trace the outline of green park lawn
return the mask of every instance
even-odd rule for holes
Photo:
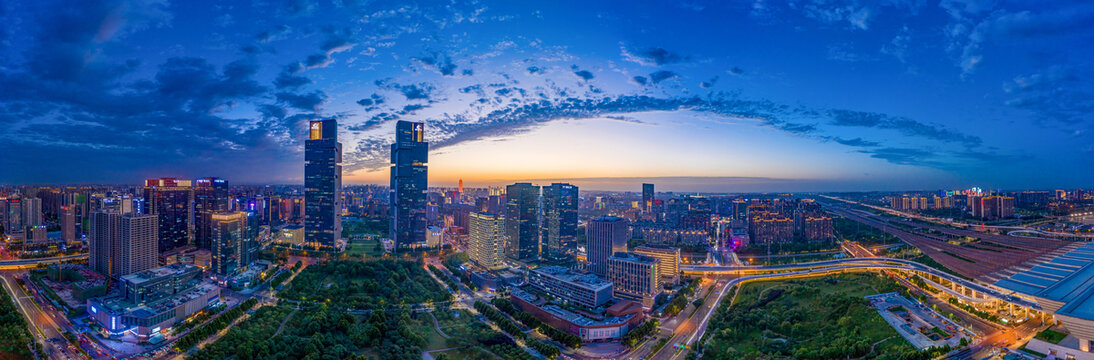
[[[894,280],[872,273],[854,273],[813,278],[749,283],[743,286],[734,305],[724,302],[710,322],[703,350],[704,358],[721,359],[824,359],[847,358],[880,359],[910,359],[929,358],[929,353],[915,350],[870,306],[865,296],[902,290]]]

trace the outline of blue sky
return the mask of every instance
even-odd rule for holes
[[[646,178],[656,178],[666,191],[793,191],[893,189],[1090,187],[1094,182],[1094,84],[1094,3],[1060,1],[844,1],[840,0],[687,2],[447,2],[258,0],[249,2],[100,1],[96,2],[4,1],[0,7],[0,136],[6,140],[0,162],[0,183],[135,183],[148,176],[222,176],[236,183],[296,183],[302,180],[302,150],[306,120],[338,118],[348,183],[385,183],[394,120],[425,121],[431,147],[430,184],[451,185],[461,178],[471,185],[494,185],[520,180],[567,180],[587,188],[629,188]]]

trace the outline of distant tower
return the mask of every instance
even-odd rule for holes
[[[396,126],[395,142],[391,146],[390,193],[391,201],[391,221],[390,232],[397,252],[426,244],[426,211],[427,201],[426,196],[427,182],[428,143],[424,141],[424,124],[419,122],[399,121]]]
[[[337,120],[310,121],[309,139],[305,142],[305,199],[304,204],[305,242],[311,246],[337,247],[340,239],[342,228],[341,224],[342,148],[337,139]]]
[[[642,204],[644,212],[651,212],[653,203],[655,199],[655,193],[654,184],[644,183],[642,185],[642,198],[643,204]]]
[[[458,186],[458,190],[461,195],[463,194],[464,189],[463,187],[463,183],[462,179],[459,179]]]

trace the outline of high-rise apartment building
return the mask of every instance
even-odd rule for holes
[[[606,276],[608,269],[607,259],[617,252],[626,252],[629,230],[627,221],[623,218],[608,216],[604,216],[588,222],[586,226],[587,247],[587,269],[601,277]]]
[[[396,252],[424,245],[426,241],[427,221],[426,217],[427,197],[426,193],[428,185],[427,181],[428,143],[424,141],[424,124],[420,122],[397,121],[395,141],[391,146],[390,189],[391,205],[391,237],[395,244]]]
[[[607,279],[612,282],[614,290],[614,296],[620,298],[640,303],[645,307],[652,307],[656,296],[661,293],[661,278],[660,259],[631,253],[619,252],[607,259]]]
[[[794,229],[794,219],[783,214],[772,210],[769,206],[749,206],[749,217],[748,230],[751,243],[756,244],[769,244],[789,242],[793,239]]]
[[[211,271],[217,275],[226,276],[234,273],[246,265],[243,254],[245,250],[247,229],[248,213],[239,211],[211,214],[210,219],[212,254]]]
[[[90,251],[89,266],[101,274],[112,277],[127,275],[156,267],[158,263],[158,216],[147,214],[122,214],[115,211],[98,211],[90,214],[88,234]]]
[[[194,202],[193,208],[194,216],[194,245],[201,249],[212,250],[212,223],[211,218],[212,214],[229,211],[229,186],[226,180],[213,177],[200,178],[193,182]]]
[[[66,243],[71,243],[77,241],[75,230],[75,210],[73,206],[70,205],[66,206],[61,206],[60,214],[62,237]]]
[[[555,183],[551,185],[543,187],[543,237],[546,256],[551,259],[559,260],[571,257],[576,248],[576,243],[578,224],[579,188],[573,185],[562,183]]]
[[[506,187],[506,211],[505,216],[507,240],[508,240],[507,253],[508,257],[517,260],[535,259],[539,254],[539,206],[540,187],[527,183],[516,183]]]
[[[305,197],[304,201],[305,213],[304,219],[305,243],[310,246],[332,248],[340,248],[341,226],[342,148],[337,139],[337,120],[319,120],[310,122],[308,139],[305,143]]]
[[[12,198],[6,199],[4,213],[4,227],[6,233],[10,234],[22,231],[24,225],[23,218],[24,214],[23,209],[23,199],[16,197]]]
[[[24,226],[32,226],[34,227],[43,225],[42,202],[40,198],[24,198],[22,206],[22,217]]]
[[[1013,217],[1014,213],[1014,198],[1003,196],[988,196],[984,197],[970,197],[968,201],[972,215],[987,220],[993,220]]]
[[[156,215],[158,219],[159,233],[159,251],[167,251],[190,244],[191,237],[190,226],[193,222],[193,214],[191,210],[191,204],[193,200],[192,181],[172,178],[146,179],[143,193],[146,204],[144,209],[146,214]]]
[[[496,214],[478,212],[470,213],[468,240],[469,256],[471,260],[488,269],[499,269],[504,267],[503,258],[505,251],[505,236],[504,217]]]

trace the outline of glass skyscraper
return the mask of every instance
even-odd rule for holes
[[[553,260],[562,260],[571,256],[575,250],[578,224],[578,214],[579,190],[577,186],[565,183],[554,183],[543,188],[543,235],[546,256]]]
[[[193,191],[191,181],[171,178],[148,179],[142,192],[146,203],[144,209],[147,214],[158,215],[158,251],[165,252],[183,246],[189,245],[191,238],[190,225],[193,221],[192,217],[191,204],[193,200]]]
[[[228,182],[223,179],[212,177],[206,177],[194,181],[194,215],[195,245],[199,248],[212,250],[212,242],[211,237],[212,230],[211,216],[216,213],[229,211],[229,195]]]
[[[390,232],[397,251],[425,245],[426,239],[426,205],[428,149],[428,143],[424,141],[424,124],[419,122],[398,121],[396,127],[395,142],[391,146],[390,192],[391,202],[391,221]]]
[[[337,139],[337,120],[310,121],[309,139],[305,141],[305,243],[310,246],[333,248],[338,247],[342,228],[341,222],[342,148]]]
[[[527,183],[516,183],[506,187],[506,212],[505,216],[506,234],[508,238],[507,255],[513,259],[518,260],[535,259],[539,254],[539,227],[539,205],[540,187]]]

